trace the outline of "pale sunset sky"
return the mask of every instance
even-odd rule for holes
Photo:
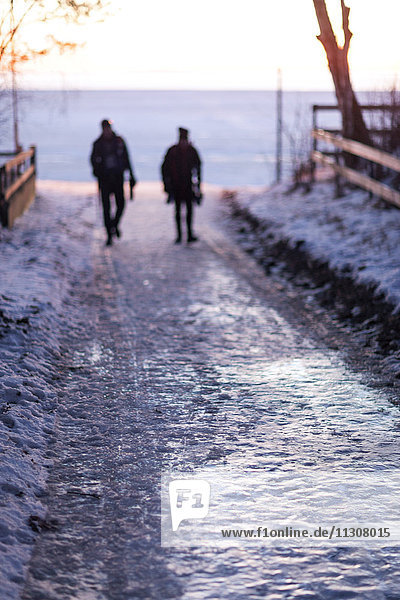
[[[20,76],[22,87],[59,89],[272,89],[276,87],[277,69],[281,67],[284,88],[296,90],[332,90],[332,84],[323,48],[316,38],[319,31],[312,0],[161,0],[110,0],[109,15],[103,23],[88,22],[83,26],[53,24],[53,33],[70,41],[85,42],[84,46],[73,53],[51,56],[26,66]],[[382,89],[390,87],[400,73],[400,0],[346,0],[350,8],[350,28],[354,34],[349,55],[353,82],[356,89]],[[49,30],[36,24],[24,30],[38,46]],[[340,25],[340,0],[326,0],[333,22]]]

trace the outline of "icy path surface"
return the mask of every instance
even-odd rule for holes
[[[104,232],[97,226],[80,240],[82,256],[69,299],[69,329],[60,343],[65,356],[59,392],[55,445],[55,465],[50,474],[47,521],[53,525],[38,537],[22,596],[26,600],[222,599],[392,599],[400,597],[400,561],[396,550],[289,548],[285,550],[252,547],[179,549],[161,549],[159,487],[161,470],[223,465],[252,473],[260,469],[299,469],[306,466],[379,470],[398,467],[400,455],[398,413],[383,394],[372,390],[343,365],[338,354],[315,342],[279,310],[284,297],[278,285],[266,279],[250,259],[237,250],[218,226],[219,215],[212,189],[198,214],[197,229],[201,239],[195,246],[174,246],[171,209],[163,204],[157,185],[140,188],[136,202],[129,206],[123,222],[123,237],[111,248],[104,248]]]

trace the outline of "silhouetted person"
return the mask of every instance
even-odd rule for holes
[[[123,187],[124,181],[124,173],[127,169],[130,174],[131,198],[133,200],[133,188],[136,183],[127,148],[123,138],[115,134],[111,127],[111,122],[107,120],[101,121],[102,134],[94,143],[90,159],[93,169],[93,174],[98,179],[103,209],[104,223],[107,233],[107,245],[112,245],[113,234],[120,238],[120,232],[118,227],[125,205],[124,191]],[[114,217],[111,217],[111,195],[114,195],[116,206],[116,211]]]
[[[177,237],[175,243],[180,243],[182,239],[181,216],[181,209],[183,203],[186,207],[187,241],[192,243],[198,239],[192,232],[193,208],[193,202],[200,204],[202,197],[200,189],[201,177],[201,161],[198,152],[189,141],[188,137],[189,133],[187,129],[179,128],[179,142],[168,149],[161,167],[162,177],[165,190],[168,195],[167,203],[174,201],[175,205],[175,216],[177,232]]]

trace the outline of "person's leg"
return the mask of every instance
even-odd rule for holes
[[[180,243],[181,241],[182,236],[181,227],[181,202],[179,199],[175,198],[175,218],[177,234],[177,239],[176,237],[175,243]]]
[[[192,203],[190,199],[186,199],[186,217],[187,235],[187,239],[189,242],[192,237]]]
[[[109,246],[112,242],[111,229],[110,204],[110,189],[106,182],[102,182],[100,187],[101,191],[101,197],[103,209],[103,213],[104,225],[107,232],[107,243]]]
[[[192,227],[193,215],[193,204],[192,199],[186,199],[186,213],[187,235],[187,240],[188,242],[192,242],[197,240],[197,237],[193,235]]]
[[[116,204],[116,212],[115,216],[113,220],[113,227],[118,238],[120,234],[118,227],[121,218],[125,207],[125,202],[123,186],[123,180],[118,182],[115,188],[115,192],[114,192]]]

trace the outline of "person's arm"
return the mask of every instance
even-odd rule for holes
[[[134,174],[133,167],[133,166],[130,159],[128,150],[126,145],[125,143],[126,161],[130,176],[129,182],[130,188],[130,200],[134,200],[134,188],[137,182],[137,181]]]
[[[93,143],[92,151],[90,156],[90,160],[92,167],[93,175],[99,179],[101,168],[102,163],[102,159],[101,155],[98,150],[98,146],[97,141]]]
[[[162,179],[164,186],[164,191],[169,194],[171,193],[170,167],[171,150],[169,149],[166,154],[164,158],[163,162],[161,166],[161,171]]]
[[[201,160],[199,155],[196,149],[192,147],[193,152],[192,157],[192,174],[194,170],[197,181],[195,180],[192,185],[194,198],[199,206],[202,202],[203,195],[201,189]]]
[[[193,146],[194,169],[195,168],[197,172],[198,183],[200,187],[201,181],[201,174],[202,176],[201,169],[202,165],[201,160],[199,154],[195,148]]]
[[[126,144],[124,140],[121,141],[123,141],[124,151],[124,158],[125,170],[129,170],[131,188],[132,188],[136,185],[137,181],[135,177],[133,167],[130,158],[128,149]]]

